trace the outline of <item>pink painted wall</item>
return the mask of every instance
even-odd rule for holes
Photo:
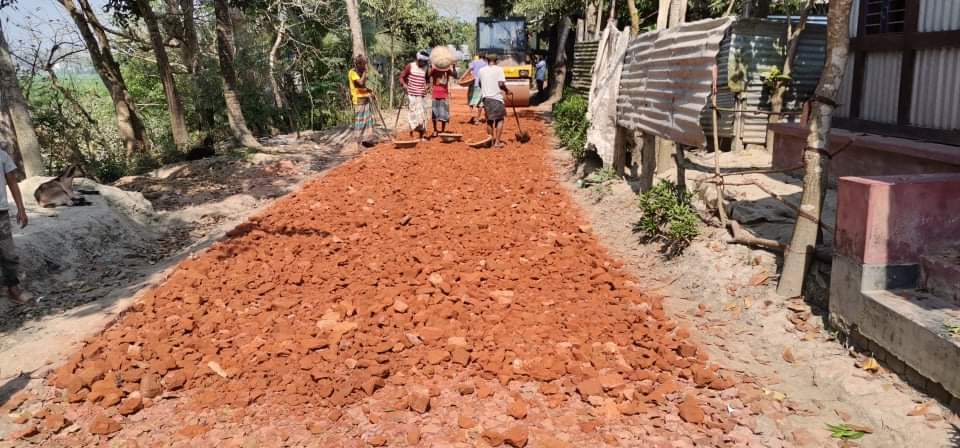
[[[960,173],[960,147],[928,143],[904,139],[865,134],[856,134],[838,129],[831,132],[830,152],[841,151],[832,158],[829,168],[829,176],[834,179],[845,176],[877,176],[907,174],[945,173]],[[796,124],[780,124],[771,126],[775,133],[775,144],[773,154],[773,167],[779,170],[802,165],[803,150],[806,145],[807,130]]]
[[[960,173],[946,174],[907,175],[866,177],[843,177],[839,178],[837,219],[835,246],[837,253],[856,259],[865,264],[903,264],[918,263],[920,256],[947,247],[960,246]]]

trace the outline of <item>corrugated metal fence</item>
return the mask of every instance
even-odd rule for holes
[[[956,0],[921,0],[918,25],[918,32],[931,32],[956,30],[960,29],[960,1]]]
[[[706,138],[700,123],[700,117],[712,89],[713,70],[722,39],[734,19],[726,17],[687,23],[676,27],[639,36],[632,40],[628,49],[621,78],[621,90],[618,99],[618,124],[625,128],[663,137],[683,144],[701,147],[705,146]]]
[[[916,55],[915,72],[913,85],[912,104],[910,118],[910,124],[916,126],[939,129],[960,129],[960,48],[942,48],[918,51]]]
[[[598,48],[598,41],[586,41],[576,43],[574,47],[574,57],[572,67],[572,74],[571,89],[578,93],[586,95],[589,91],[591,86],[593,66],[595,61]]]
[[[893,44],[864,47],[852,50],[838,97],[840,105],[835,114],[837,118],[850,120],[842,121],[837,126],[885,134],[910,137],[956,145],[960,142],[960,104],[957,100],[957,93],[960,89],[960,44],[945,41],[910,49]],[[920,0],[915,3],[908,2],[909,8],[918,7],[915,38],[926,33],[938,33],[960,30],[960,0]],[[850,36],[865,39],[873,36],[858,31],[858,10],[854,9],[851,19]],[[903,87],[911,91],[909,104],[900,104],[900,92]],[[853,78],[858,71],[862,73],[862,83],[853,86]],[[911,68],[907,54],[913,57],[912,79],[907,77]],[[861,2],[854,2],[855,8],[862,7]],[[913,83],[901,87],[902,81]],[[852,104],[855,98],[859,98],[859,104]],[[898,33],[887,33],[894,38]],[[862,60],[863,67],[856,66]],[[908,112],[903,120],[904,110]]]
[[[722,42],[717,58],[718,70],[718,106],[724,109],[736,109],[739,101],[740,113],[738,121],[736,113],[724,112],[720,114],[720,136],[727,138],[739,136],[741,145],[753,144],[760,145],[766,144],[767,114],[749,113],[758,110],[769,112],[772,90],[765,82],[765,76],[775,67],[782,70],[787,46],[787,24],[755,19],[740,19],[735,22]],[[784,110],[796,110],[811,96],[815,89],[823,68],[826,42],[825,27],[809,24],[801,35],[791,75],[792,79],[785,96]],[[707,136],[712,136],[712,117],[709,108],[705,108],[701,117],[701,123]]]

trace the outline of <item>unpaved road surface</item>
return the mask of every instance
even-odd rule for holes
[[[647,296],[597,241],[563,186],[554,179],[543,121],[528,112],[523,125],[535,138],[525,146],[509,140],[506,150],[472,150],[461,144],[424,143],[409,151],[383,144],[279,201],[202,254],[183,262],[165,283],[147,292],[130,310],[53,372],[46,388],[13,398],[5,410],[24,420],[11,444],[54,446],[495,446],[770,446],[748,430],[752,403],[762,402],[761,392],[709,362],[704,351],[690,341],[690,329],[668,318],[657,295]],[[455,106],[454,130],[478,140],[483,129],[462,124],[464,107]],[[511,119],[504,134],[516,131]]]

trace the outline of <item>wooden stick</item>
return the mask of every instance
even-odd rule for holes
[[[723,226],[730,229],[732,236],[731,243],[761,247],[767,249],[781,252],[785,251],[785,246],[777,241],[756,237],[744,231],[738,222],[727,217],[726,210],[726,202],[724,197],[723,178],[720,172],[720,154],[718,124],[718,117],[719,113],[716,104],[717,67],[715,65],[713,71],[713,93],[711,97],[712,107],[712,123],[714,150],[714,173],[716,181],[718,215]]]
[[[726,173],[719,174],[716,176],[723,178],[723,177],[743,175],[754,174],[766,174],[781,173],[793,171],[798,170],[803,168],[803,165],[793,166],[793,167],[778,169],[771,168],[767,169],[748,170]]]

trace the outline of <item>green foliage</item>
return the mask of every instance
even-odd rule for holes
[[[241,13],[234,15],[236,56],[240,101],[248,127],[258,136],[312,129],[320,129],[349,124],[353,113],[346,83],[352,50],[344,2],[313,0],[229,0]],[[154,146],[148,153],[128,154],[119,136],[114,106],[101,80],[95,75],[59,75],[62,90],[55,87],[40,67],[23,71],[21,75],[48,170],[54,172],[71,163],[82,163],[97,180],[108,182],[165,164],[182,160],[186,155],[173,145],[165,94],[151,47],[109,34],[126,84]],[[371,86],[385,100],[390,80],[416,50],[442,44],[473,45],[474,24],[442,16],[425,0],[361,0],[361,11],[366,26],[371,60],[380,63],[372,72]],[[195,142],[209,135],[220,141],[230,137],[217,54],[211,1],[196,2],[195,18],[200,50],[197,72],[190,72],[181,48],[167,47],[188,126]],[[111,26],[130,35],[143,35],[142,20],[133,0],[106,0]],[[165,38],[181,41],[182,26],[178,14],[170,14],[163,2],[152,1]],[[282,25],[286,33],[278,48],[275,69],[281,104],[277,105],[268,57]],[[49,42],[38,42],[24,48],[23,61],[30,60],[35,49],[43,60]],[[396,36],[397,47],[383,46],[384,36]],[[386,67],[391,54],[398,63],[393,67]],[[91,71],[89,62],[75,62]],[[0,0],[0,8],[14,2]]]
[[[828,430],[832,433],[830,437],[843,440],[856,440],[865,436],[866,432],[853,428],[847,424],[841,424],[837,425],[827,425]]]
[[[790,83],[792,79],[790,75],[784,75],[778,67],[775,66],[766,72],[761,74],[764,84],[765,85],[771,88],[776,88],[780,85]]]
[[[587,99],[579,94],[568,94],[553,107],[554,130],[558,138],[562,143],[573,155],[577,161],[584,159],[586,144],[586,132],[590,125],[586,118],[587,106]]]
[[[609,167],[605,167],[591,173],[586,179],[586,184],[594,183],[592,184],[600,184],[608,182],[613,180],[617,178],[616,172],[613,168]]]
[[[582,188],[590,188],[596,202],[600,202],[604,198],[613,193],[611,181],[617,179],[617,174],[611,167],[605,167],[591,173],[585,178],[578,181],[576,184]]]
[[[662,245],[662,252],[672,257],[681,253],[699,233],[698,220],[696,213],[691,204],[691,194],[686,191],[679,192],[675,184],[667,180],[664,180],[639,197],[639,205],[642,215],[640,221],[635,224],[634,230],[642,235],[645,242],[659,241]]]
[[[949,336],[954,337],[960,337],[960,323],[944,323],[944,329]]]

